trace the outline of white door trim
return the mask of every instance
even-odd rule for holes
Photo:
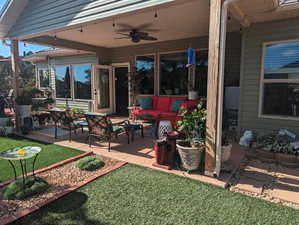
[[[94,110],[95,112],[104,113],[113,113],[113,83],[112,66],[106,65],[93,65],[92,68],[92,90],[92,97],[94,104]],[[109,84],[110,94],[109,92],[110,97],[109,102],[110,100],[110,107],[108,108],[102,109],[98,109],[98,98],[100,91],[97,86],[97,81],[98,77],[96,75],[96,70],[98,69],[105,69],[109,70]]]

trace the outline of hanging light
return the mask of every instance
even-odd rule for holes
[[[83,33],[83,27],[81,26],[80,32]]]
[[[24,41],[24,47],[26,47],[26,43]]]
[[[113,19],[113,23],[112,26],[115,27],[116,26],[114,17]]]

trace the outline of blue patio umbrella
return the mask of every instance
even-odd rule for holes
[[[68,98],[72,97],[70,95],[70,88],[71,90],[70,83],[71,83],[70,80],[71,79],[70,76],[70,70],[68,66],[66,69],[66,71],[64,79],[64,95],[66,99],[66,107],[69,108],[68,102]]]

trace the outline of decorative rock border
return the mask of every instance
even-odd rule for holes
[[[38,210],[42,207],[62,197],[94,180],[125,165],[128,162],[118,162],[114,165],[98,171],[93,175],[80,182],[75,185],[68,188],[64,190],[60,193],[59,194],[54,196],[46,201],[39,203],[35,206],[29,209],[26,209],[15,214],[15,216],[3,218],[2,220],[0,217],[0,224],[3,225],[9,224],[16,221],[17,220]],[[47,171],[64,165],[77,160],[86,156],[91,155],[94,153],[91,151],[62,161],[54,164],[50,166],[36,171],[35,174],[39,174]],[[0,184],[0,187],[2,187],[14,181],[14,179],[11,180],[7,181],[6,181]],[[31,175],[32,173],[28,174]]]
[[[52,169],[62,166],[73,161],[75,161],[82,158],[87,156],[95,154],[92,152],[94,151],[91,151],[84,153],[71,158],[69,158],[65,160],[58,162],[49,166],[35,171],[35,173],[36,175],[49,170]],[[5,181],[1,183],[0,184],[0,188],[2,188],[4,186],[9,184],[14,181],[14,179],[10,179],[10,180]],[[28,176],[32,176],[33,174],[31,171],[29,174],[28,172]],[[17,179],[21,178],[21,176],[18,176]]]

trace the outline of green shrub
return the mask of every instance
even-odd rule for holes
[[[103,161],[93,156],[89,156],[79,160],[78,164],[77,162],[77,167],[82,170],[93,171],[99,168],[104,166],[106,164]]]
[[[19,179],[11,183],[4,188],[3,193],[3,198],[6,200],[20,200],[33,195],[42,193],[43,192],[49,187],[48,183],[43,179],[38,177],[34,178],[35,177],[27,177],[26,179],[25,186],[26,186],[24,190],[22,179]]]

